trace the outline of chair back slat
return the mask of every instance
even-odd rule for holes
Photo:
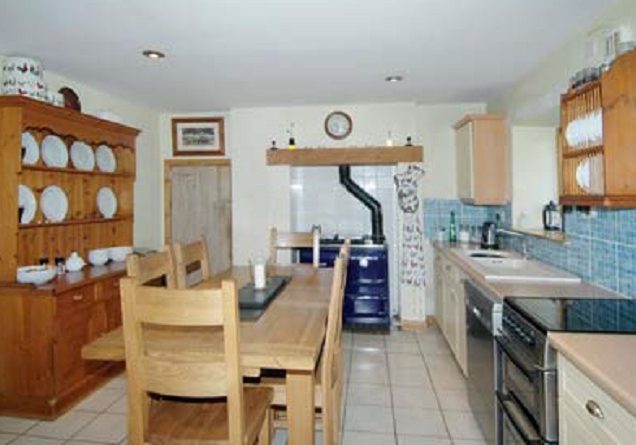
[[[211,274],[210,269],[210,261],[207,243],[204,237],[188,244],[174,243],[173,247],[175,262],[177,287],[181,289],[188,287],[188,275],[194,266],[198,265],[201,275],[201,280],[205,280],[209,278]]]
[[[161,251],[148,254],[144,256],[134,255],[129,255],[126,260],[127,276],[135,278],[137,284],[145,284],[165,277],[167,288],[176,288],[176,283],[175,270],[172,249],[167,246]]]
[[[221,289],[213,289],[199,290],[195,292],[191,290],[157,288],[148,286],[138,286],[136,290],[137,299],[136,303],[137,321],[144,323],[171,326],[222,326],[224,318],[222,294]]]
[[[181,363],[145,356],[142,361],[144,389],[149,392],[170,396],[187,397],[218,397],[227,396],[228,392],[227,385],[227,366],[224,360],[217,363],[193,362],[188,361]]]
[[[278,253],[279,250],[287,250],[297,248],[314,248],[314,252],[319,251],[313,243],[319,243],[319,233],[317,238],[315,237],[313,232],[279,232],[275,227],[270,229],[270,261],[273,265],[277,263]],[[319,258],[314,258],[314,267],[319,267]]]

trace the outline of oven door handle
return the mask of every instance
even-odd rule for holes
[[[534,370],[543,374],[554,374],[556,373],[556,369],[552,368],[542,367],[538,365],[534,365]]]
[[[497,344],[514,365],[530,380],[532,380],[534,372],[528,369],[512,352],[508,347],[504,341],[501,336],[496,336],[495,340]],[[535,371],[537,370],[535,366]]]
[[[516,431],[521,437],[525,445],[542,445],[546,443],[542,440],[529,437],[526,431],[521,425],[514,413],[506,409],[506,403],[516,403],[512,398],[503,394],[499,391],[495,391],[496,396],[498,404],[503,414],[510,422]]]

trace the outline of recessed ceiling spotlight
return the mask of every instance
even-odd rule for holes
[[[399,75],[392,75],[385,77],[385,81],[391,83],[400,82],[403,80],[403,76]]]
[[[149,59],[158,60],[165,58],[166,56],[165,54],[159,51],[153,50],[143,50],[142,55]]]

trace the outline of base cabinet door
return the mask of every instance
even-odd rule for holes
[[[76,385],[81,383],[86,376],[86,369],[85,364],[81,356],[82,347],[90,341],[91,306],[87,305],[78,305],[71,310],[62,312],[57,320],[56,337],[54,341],[54,372],[57,391],[62,392],[69,390]]]
[[[636,443],[636,418],[591,380],[564,356],[558,355],[558,398],[559,420],[559,445],[601,444],[606,445],[631,444]]]
[[[466,340],[466,315],[464,281],[465,277],[462,271],[449,260],[437,252],[435,260],[435,300],[436,306],[435,310],[438,323],[463,373],[467,375]]]
[[[457,344],[456,359],[464,375],[467,375],[467,371],[466,326],[466,307],[465,294],[463,286],[463,280],[457,285],[456,319],[457,321],[456,326]]]
[[[595,432],[591,429],[568,403],[562,403],[559,407],[559,443],[566,445],[596,445],[600,444],[609,445],[617,443],[607,438],[603,439],[597,435],[598,431]]]
[[[442,259],[438,253],[435,260],[435,311],[436,319],[440,328],[442,328],[443,313],[444,311],[443,307],[444,305],[444,285],[443,272]]]

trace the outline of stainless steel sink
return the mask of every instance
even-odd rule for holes
[[[485,251],[483,252],[473,252],[468,255],[472,258],[504,258],[508,257],[505,254],[497,252]]]
[[[503,251],[485,250],[467,250],[466,255],[471,258],[508,258],[509,254]]]

